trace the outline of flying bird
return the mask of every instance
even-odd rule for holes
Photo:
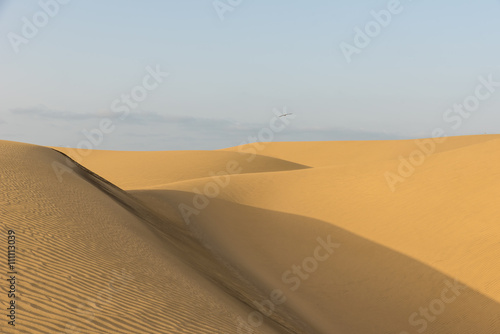
[[[293,115],[293,113],[288,113],[282,112],[282,114],[278,117],[285,117],[291,115]]]

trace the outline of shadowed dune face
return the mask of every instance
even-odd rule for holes
[[[2,225],[19,230],[19,242],[29,246],[19,252],[20,294],[19,322],[26,324],[25,332],[68,332],[68,324],[83,332],[144,333],[378,333],[399,334],[428,333],[500,333],[500,269],[495,265],[500,254],[497,200],[500,179],[499,136],[452,137],[432,147],[432,152],[392,190],[388,185],[385,173],[398,171],[402,160],[423,146],[421,141],[329,142],[307,143],[265,143],[216,151],[156,152],[122,152],[94,151],[67,172],[53,172],[53,161],[68,166],[69,159],[54,151],[30,145],[0,142],[0,175],[4,191],[0,195]]]
[[[500,184],[499,156],[500,140],[491,140],[478,144],[465,146],[432,155],[414,174],[398,187],[397,192],[391,192],[384,177],[384,173],[398,165],[397,159],[375,163],[315,168],[284,173],[262,173],[258,175],[235,175],[217,198],[274,211],[296,214],[321,220],[345,229],[421,261],[453,277],[458,277],[473,288],[500,302],[500,285],[496,284],[500,276],[500,270],[495,269],[500,250],[497,246],[500,234],[497,222],[500,212],[497,195]],[[209,180],[195,180],[171,185],[164,188],[186,192],[203,188],[202,183]]]
[[[415,333],[425,328],[429,333],[494,333],[500,329],[500,305],[495,301],[467,286],[456,277],[449,276],[419,261],[329,223],[307,217],[263,209],[214,198],[209,207],[192,221],[207,242],[239,270],[258,284],[269,296],[273,289],[280,289],[286,294],[286,303],[292,310],[308,319],[318,333],[392,333],[399,334],[404,331]],[[150,200],[156,198],[152,205],[162,205],[161,197],[176,201],[168,204],[184,203],[192,197],[190,193],[171,190],[133,191],[134,196]],[[312,264],[319,238],[326,242],[330,237],[335,246],[331,255],[327,257],[327,251],[322,250],[316,265]],[[302,266],[301,273],[293,274],[293,265]]]

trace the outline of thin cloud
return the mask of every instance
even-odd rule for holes
[[[51,109],[43,105],[38,106],[25,108],[14,108],[9,110],[13,115],[20,116],[26,116],[33,117],[39,119],[56,120],[65,120],[69,121],[80,120],[86,120],[101,117],[97,114],[87,113],[77,113],[66,111]]]

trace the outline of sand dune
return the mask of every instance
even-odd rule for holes
[[[94,151],[80,160],[73,150],[58,149],[86,166],[74,165],[69,173],[70,159],[52,149],[11,142],[0,142],[1,209],[0,221],[6,230],[15,228],[20,250],[18,254],[19,288],[16,332],[1,322],[1,332],[38,333],[321,333],[329,334],[500,333],[500,269],[496,266],[500,253],[498,190],[500,186],[500,135],[452,137],[429,146],[432,140],[410,141],[261,143],[217,151],[140,152]],[[386,179],[387,171],[397,174],[403,160],[422,149],[424,160],[391,189]],[[55,161],[59,174],[53,171]]]
[[[245,295],[255,295],[250,285],[233,278],[233,274],[190,238],[187,232],[177,228],[164,218],[160,220],[151,214],[126,193],[83,169],[76,167],[73,173],[64,174],[63,183],[59,182],[52,168],[54,162],[64,164],[65,157],[51,149],[16,143],[0,142],[2,187],[0,197],[2,230],[13,229],[17,236],[18,305],[15,331],[5,321],[1,321],[1,333],[234,333],[238,317],[245,317],[252,309],[244,304],[249,302]],[[290,332],[270,320],[258,329],[263,333]],[[294,321],[288,318],[282,321],[293,327]],[[2,298],[2,309],[6,309],[6,300]]]

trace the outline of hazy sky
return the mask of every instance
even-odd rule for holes
[[[460,114],[449,112],[445,121],[446,110],[475,95],[482,76],[500,83],[500,0],[424,0],[354,1],[184,0],[141,1],[121,0],[94,1],[80,0],[0,1],[0,139],[28,142],[42,145],[77,146],[85,137],[84,132],[99,128],[103,118],[111,121],[113,130],[106,134],[95,148],[140,150],[213,149],[238,145],[268,127],[275,109],[291,111],[295,117],[273,139],[278,141],[297,140],[387,139],[427,137],[437,127],[444,128],[446,135],[500,133],[500,87],[482,87],[482,100],[459,124],[450,120]],[[134,91],[144,101],[133,100],[127,104],[121,99]],[[157,69],[170,75],[161,75],[158,82],[148,73]],[[352,52],[349,63],[342,50],[347,45]],[[125,106],[131,110],[125,117],[116,111]],[[357,26],[362,32],[363,36],[355,32]]]

